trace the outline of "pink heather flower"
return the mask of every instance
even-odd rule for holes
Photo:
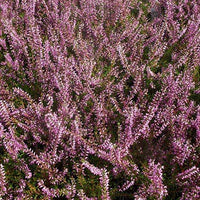
[[[4,168],[2,164],[0,164],[0,197],[2,197],[7,193],[6,180]]]
[[[175,155],[176,155],[174,159],[176,161],[181,165],[185,164],[184,163],[190,155],[192,150],[192,146],[189,143],[189,141],[186,141],[182,138],[178,140],[174,140],[176,141],[172,142],[173,148],[172,146]]]
[[[69,199],[112,199],[114,191],[124,193],[134,190],[135,199],[146,199],[150,198],[163,199],[170,196],[174,191],[169,191],[172,187],[163,183],[179,185],[178,193],[180,199],[199,199],[199,168],[195,167],[199,164],[200,125],[199,86],[200,39],[199,34],[200,20],[200,11],[199,0],[188,1],[162,0],[139,1],[125,0],[101,0],[97,1],[79,0],[68,1],[62,0],[41,1],[35,0],[5,0],[0,3],[0,154],[0,194],[2,198],[15,199],[45,198],[49,199],[62,197]],[[81,174],[89,179],[93,178],[88,170],[99,178],[99,184],[102,190],[101,198],[94,190],[94,198],[89,198],[85,187],[81,188],[77,178]],[[30,190],[29,184],[37,188],[40,194],[35,198]],[[7,177],[7,169],[13,171],[19,177]],[[169,176],[163,178],[163,165]],[[19,186],[12,183],[12,178],[19,180]],[[38,185],[33,181],[39,177]],[[8,169],[14,162],[15,168]],[[140,186],[133,186],[139,182]]]
[[[89,169],[93,174],[101,176],[100,177],[100,183],[102,191],[102,200],[107,199],[109,200],[110,199],[109,192],[109,178],[107,172],[107,170],[105,169],[100,169],[94,166],[88,162],[87,161],[83,161],[83,166]]]
[[[152,195],[158,199],[162,200],[167,194],[167,189],[165,185],[163,183],[162,170],[163,168],[159,163],[157,164],[156,165],[154,160],[149,160],[149,165],[146,169],[144,173],[145,176],[150,180],[150,184],[147,186],[143,184],[139,191],[135,196],[136,200],[146,198],[149,196],[153,196]]]

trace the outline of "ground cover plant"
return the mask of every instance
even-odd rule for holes
[[[200,6],[199,0],[91,0],[0,0],[0,198],[11,200],[43,199],[118,200],[127,200],[131,199],[140,200],[200,200],[200,171],[199,167],[200,139]]]

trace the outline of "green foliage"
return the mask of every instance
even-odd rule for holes
[[[82,175],[81,174],[78,178],[78,184],[79,184],[77,188],[79,189],[83,189],[85,193],[88,197],[97,197],[99,199],[101,198],[102,190],[101,192],[101,187],[99,181],[99,177],[94,175],[87,170],[87,177],[85,177]]]

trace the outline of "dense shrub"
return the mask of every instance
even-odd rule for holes
[[[199,171],[200,111],[200,4],[199,0],[149,0],[114,0],[0,0],[0,46],[0,153],[0,197],[4,199],[93,199],[137,199],[195,200],[200,199]]]

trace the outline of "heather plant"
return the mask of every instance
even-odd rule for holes
[[[200,2],[196,0],[170,0],[166,1],[160,0],[141,1],[137,0],[86,0],[0,0],[0,153],[0,198],[5,199],[71,199],[90,200],[129,199],[166,199],[196,200],[200,198],[199,170],[200,134]]]

